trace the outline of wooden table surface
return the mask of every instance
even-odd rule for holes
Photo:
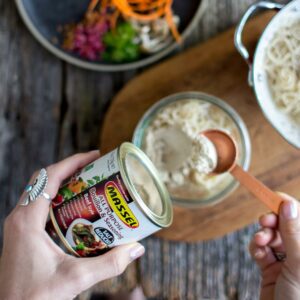
[[[97,148],[99,141],[100,124],[113,96],[132,78],[141,70],[118,73],[99,73],[82,70],[62,62],[40,46],[29,33],[18,15],[13,1],[0,0],[0,171],[1,194],[0,211],[0,238],[2,242],[2,229],[4,219],[15,205],[22,190],[33,171],[49,164],[73,153]],[[191,244],[180,242],[170,242],[151,237],[142,242],[148,250],[137,266],[133,265],[120,277],[100,284],[81,295],[79,299],[90,299],[92,293],[113,292],[132,289],[136,284],[141,284],[147,296],[156,299],[241,299],[258,300],[259,274],[247,251],[249,240],[257,228],[255,224],[219,239]],[[206,12],[191,36],[185,43],[185,48],[214,36],[237,22],[245,10],[255,0],[204,0],[207,6]]]

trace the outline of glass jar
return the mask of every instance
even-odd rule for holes
[[[145,139],[148,130],[151,130],[153,122],[159,113],[167,107],[170,107],[175,104],[182,105],[190,101],[201,101],[201,103],[208,103],[214,118],[219,114],[225,118],[230,124],[232,131],[231,133],[236,141],[238,146],[238,150],[239,154],[237,162],[241,165],[243,169],[248,170],[251,156],[251,146],[249,134],[245,124],[236,111],[229,105],[223,101],[213,96],[198,92],[183,92],[168,96],[155,104],[146,112],[137,125],[133,137],[133,143],[147,153],[145,146]],[[219,202],[227,197],[240,185],[228,172],[221,175],[206,175],[211,177],[205,177],[203,184],[193,184],[174,187],[165,181],[174,204],[187,207],[198,207],[211,205]],[[226,130],[226,128],[214,127],[215,128]],[[187,118],[186,122],[190,121]],[[211,129],[209,127],[204,129]]]

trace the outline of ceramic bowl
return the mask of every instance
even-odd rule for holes
[[[140,67],[144,67],[157,61],[166,56],[180,46],[174,41],[159,52],[152,55],[142,57],[137,61],[128,63],[114,64],[101,61],[89,61],[81,58],[66,51],[59,45],[61,40],[61,35],[58,31],[58,27],[61,25],[77,22],[82,18],[90,1],[86,0],[15,0],[19,12],[25,24],[36,39],[46,48],[56,56],[70,63],[83,68],[100,71],[120,71],[132,69]],[[205,8],[205,0],[192,0],[186,1],[178,0],[174,0],[173,9],[175,13],[181,18],[179,30],[184,40],[188,36],[197,23]],[[59,41],[55,43],[52,41]]]

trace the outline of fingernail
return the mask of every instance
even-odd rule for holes
[[[100,150],[93,150],[88,153],[95,155],[100,156]]]
[[[284,200],[293,201],[297,201],[295,198],[287,194],[281,192],[277,192],[277,194],[279,194],[283,199]]]
[[[98,149],[94,150],[89,151],[92,153],[95,152],[96,153],[100,153],[100,150]]]
[[[256,236],[264,237],[265,236],[265,232],[263,231],[259,231],[255,233],[255,237]]]
[[[259,249],[256,249],[254,254],[255,258],[260,259],[264,258],[265,254],[265,251],[263,249],[257,248]]]
[[[294,201],[284,201],[281,208],[281,216],[284,217],[282,218],[287,220],[296,219],[298,216],[298,204]]]
[[[130,257],[132,261],[142,256],[145,252],[145,248],[141,245],[137,245],[133,247],[130,252]]]

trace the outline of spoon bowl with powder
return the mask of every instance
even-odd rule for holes
[[[260,181],[253,176],[249,173],[245,171],[238,165],[236,161],[238,153],[236,143],[230,135],[223,131],[213,129],[215,130],[207,130],[200,133],[210,140],[213,144],[216,150],[217,154],[217,163],[215,169],[211,172],[217,174],[229,172],[244,186],[255,196],[271,209],[274,213],[278,214],[279,210],[282,200],[280,196],[271,190]]]

